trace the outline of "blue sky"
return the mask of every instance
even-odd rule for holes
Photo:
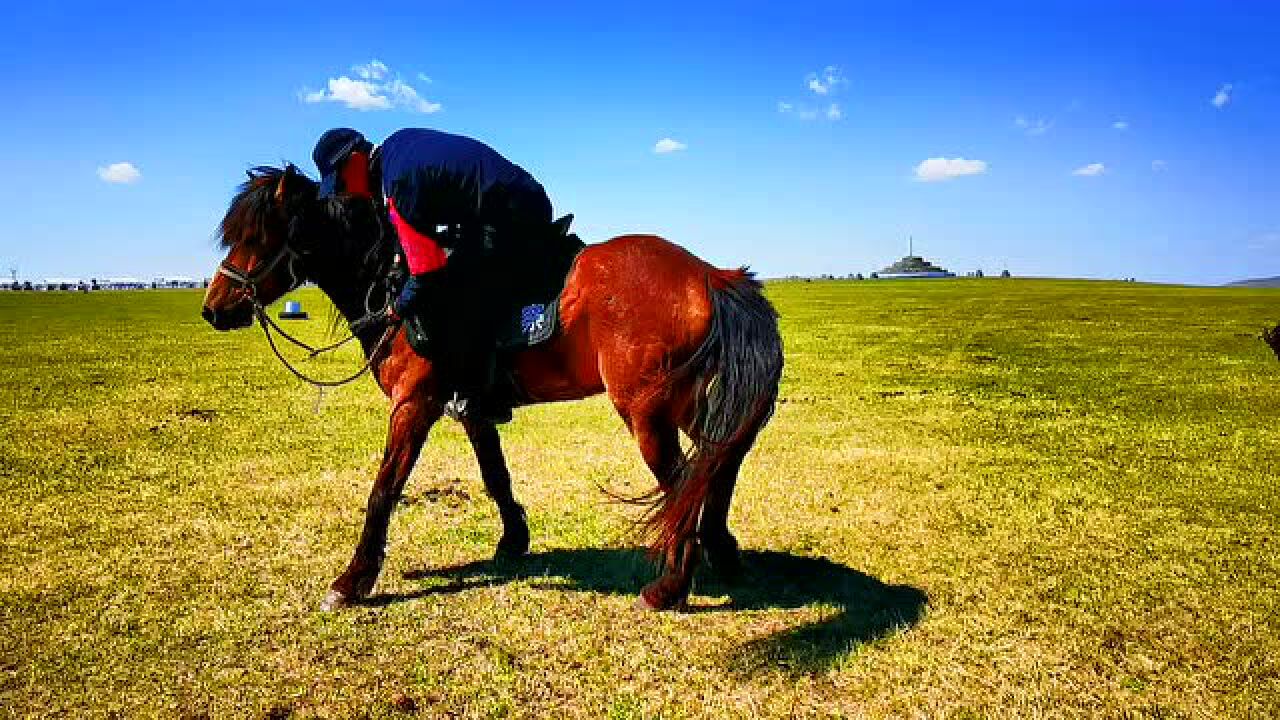
[[[215,4],[199,8],[140,3],[47,3],[0,12],[10,32],[0,55],[6,68],[6,111],[0,115],[8,167],[0,179],[0,273],[16,265],[22,277],[210,274],[217,261],[212,232],[248,166],[292,160],[314,174],[309,152],[317,136],[331,126],[354,126],[376,141],[400,126],[427,126],[477,136],[535,174],[589,242],[630,231],[658,232],[720,265],[750,264],[765,275],[870,272],[904,255],[909,234],[920,253],[958,272],[973,271],[1211,283],[1280,273],[1280,3],[830,3],[636,4],[632,7],[447,2]]]

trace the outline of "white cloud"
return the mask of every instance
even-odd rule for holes
[[[824,96],[833,93],[840,86],[847,83],[839,68],[830,64],[820,73],[811,73],[806,77],[808,89],[813,93]]]
[[[1090,177],[1103,175],[1106,171],[1104,163],[1092,163],[1079,168],[1072,172],[1073,175]]]
[[[97,174],[100,179],[106,182],[114,184],[131,184],[140,180],[142,176],[140,171],[130,162],[118,162],[97,169]]]
[[[963,176],[984,174],[988,166],[985,161],[960,158],[950,158],[939,157],[927,159],[918,164],[915,169],[915,177],[922,182],[940,182]]]
[[[834,102],[834,96],[838,95],[841,87],[849,83],[837,66],[829,65],[819,72],[809,73],[806,77],[806,87],[813,94],[825,98],[820,100],[809,96],[804,97],[811,102],[804,101],[782,100],[777,101],[777,111],[781,114],[793,115],[800,120],[809,121],[823,117],[832,122],[843,119],[843,109],[840,103]]]
[[[1219,89],[1213,98],[1210,100],[1211,104],[1220,109],[1230,102],[1233,85],[1230,83],[1224,83]]]
[[[328,79],[328,91],[309,92],[306,96],[307,102],[335,102],[344,104],[348,108],[362,111],[391,109],[392,105],[390,99],[383,95],[376,84],[363,80],[354,80],[346,76]]]
[[[353,71],[361,78],[367,80],[380,80],[384,78],[389,71],[387,65],[376,59],[374,59],[366,65],[358,65],[353,67]]]
[[[1151,162],[1151,167],[1152,171],[1156,172],[1160,172],[1166,169],[1167,165],[1166,161],[1160,159],[1156,159]]]
[[[1112,127],[1117,130],[1124,131],[1128,130],[1130,126],[1128,121],[1122,119],[1116,121],[1112,123]]]
[[[653,148],[653,152],[659,154],[669,154],[677,151],[681,151],[687,148],[686,144],[668,137],[658,141]]]
[[[836,103],[832,103],[824,110],[819,107],[806,104],[795,105],[789,102],[780,101],[777,106],[779,114],[793,115],[802,121],[811,121],[816,119],[823,113],[828,119],[834,121],[839,119],[843,116],[841,107]]]
[[[422,82],[427,84],[431,84],[433,82],[432,78],[428,76],[424,73],[419,72],[416,77]]]
[[[1039,118],[1034,120],[1030,120],[1022,115],[1017,115],[1014,120],[1015,126],[1023,130],[1028,136],[1039,136],[1044,134],[1053,126],[1053,122],[1044,118]]]
[[[357,79],[345,75],[328,79],[326,90],[302,90],[298,95],[302,102],[312,104],[331,102],[343,104],[348,108],[362,111],[383,110],[398,108],[425,114],[435,113],[442,109],[441,104],[423,99],[416,89],[391,71],[386,64],[374,59],[369,64],[353,66],[352,70]]]
[[[422,98],[414,88],[398,78],[391,81],[386,85],[386,89],[395,104],[421,113],[428,114],[437,112],[442,108],[441,104],[428,101]]]

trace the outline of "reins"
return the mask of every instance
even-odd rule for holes
[[[279,335],[294,345],[308,352],[308,360],[320,355],[338,349],[358,337],[354,332],[344,339],[320,348],[315,348],[289,334],[265,312],[265,307],[259,303],[254,300],[255,311],[264,327],[268,325]],[[351,325],[360,324],[362,318]]]
[[[398,324],[391,324],[384,331],[378,342],[373,348],[361,368],[353,374],[340,380],[321,380],[307,376],[291,364],[279,350],[268,327],[272,327],[284,337],[304,348],[309,347],[291,338],[271,319],[263,306],[253,297],[254,309],[272,351],[280,361],[294,376],[316,387],[338,387],[354,382],[370,370],[387,343],[398,328]],[[330,351],[345,344],[356,337],[355,333],[340,342],[318,350],[312,350],[309,359],[321,353]]]
[[[359,330],[368,325],[381,311],[375,312],[368,309],[366,315],[350,323],[351,333],[347,338],[320,348],[315,348],[292,336],[271,319],[265,307],[258,298],[256,285],[288,255],[288,268],[292,282],[286,293],[292,291],[302,284],[294,266],[300,255],[285,243],[271,259],[260,264],[251,271],[242,271],[223,260],[217,272],[228,277],[244,290],[272,351],[280,361],[294,376],[307,383],[321,388],[342,386],[353,382],[371,370],[374,363],[398,328],[398,324],[390,324],[369,353],[365,362],[357,372],[341,380],[323,380],[310,377],[299,370],[281,353],[271,333],[272,328],[287,341],[309,353],[308,360],[322,354],[336,350],[357,338]]]

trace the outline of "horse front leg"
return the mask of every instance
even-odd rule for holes
[[[390,518],[432,425],[439,419],[442,411],[438,404],[419,398],[398,402],[392,413],[386,448],[368,500],[364,527],[352,558],[347,568],[333,583],[321,606],[326,611],[348,606],[370,594],[382,568]]]
[[[495,560],[524,556],[529,550],[530,538],[525,510],[516,500],[513,493],[511,479],[502,450],[498,431],[492,423],[467,421],[464,426],[476,456],[486,490],[497,506],[503,525],[503,533],[495,552]]]

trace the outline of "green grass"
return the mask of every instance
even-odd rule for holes
[[[748,555],[749,580],[738,588],[700,581],[690,613],[641,614],[630,604],[650,572],[627,534],[635,510],[606,502],[596,485],[638,492],[651,483],[629,438],[604,399],[521,410],[502,434],[519,496],[529,509],[535,555],[518,563],[490,564],[499,526],[462,433],[447,421],[435,430],[393,523],[387,566],[371,606],[326,616],[314,610],[353,548],[387,420],[384,402],[370,381],[318,397],[276,365],[257,329],[218,335],[199,320],[199,293],[2,294],[0,304],[0,716],[319,717],[399,716],[676,718],[782,716],[927,717],[1263,717],[1280,715],[1280,366],[1256,334],[1280,318],[1280,291],[1056,281],[955,280],[938,282],[776,283],[768,288],[783,317],[788,362],[778,412],[746,465],[731,520]],[[335,377],[358,364],[348,355],[307,365]],[[323,317],[298,330],[319,339]]]

